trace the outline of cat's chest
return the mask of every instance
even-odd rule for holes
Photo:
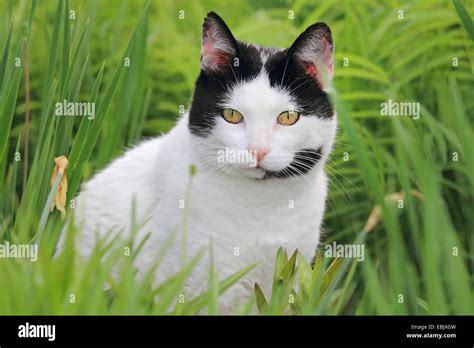
[[[158,183],[160,187],[158,199],[160,203],[156,208],[155,221],[159,235],[163,236],[169,231],[180,231],[185,220],[189,247],[198,250],[202,247],[206,248],[212,240],[215,251],[232,264],[236,255],[242,260],[251,261],[263,258],[273,260],[276,250],[281,246],[291,249],[297,248],[309,257],[316,246],[319,238],[319,228],[324,210],[326,193],[326,180],[324,176],[310,178],[302,182],[293,183],[287,180],[267,182],[239,182],[227,177],[210,176],[200,171],[193,177],[191,187],[189,187],[189,170],[173,170],[173,176],[164,175]]]
[[[258,253],[267,248],[271,254],[280,246],[286,246],[290,249],[305,249],[309,247],[314,247],[319,236],[319,226],[324,208],[324,195],[318,197],[317,188],[309,186],[303,193],[289,189],[256,190],[251,187],[241,187],[237,185],[224,188],[211,183],[200,182],[190,199],[189,214],[189,225],[190,238],[207,241],[212,238],[217,247],[221,248],[230,253]]]

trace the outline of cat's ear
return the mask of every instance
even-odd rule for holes
[[[334,70],[334,53],[334,47],[330,28],[324,23],[316,23],[307,28],[295,41],[289,50],[289,54],[293,55],[298,63],[302,64],[307,74],[316,79],[323,88],[327,87],[328,81],[332,79]]]
[[[231,32],[223,20],[215,12],[210,12],[204,20],[202,32],[201,61],[201,69],[208,72],[219,72],[224,71],[229,68],[233,58],[237,55],[237,43]]]

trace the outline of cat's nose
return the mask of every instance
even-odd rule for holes
[[[262,150],[257,150],[257,160],[258,162],[262,161],[265,156],[269,151],[269,149],[260,149]]]
[[[257,162],[258,162],[262,161],[265,156],[270,150],[269,148],[259,148],[255,149],[250,149],[251,152],[256,156]]]

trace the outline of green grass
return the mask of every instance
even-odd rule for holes
[[[466,1],[325,1],[320,4],[310,0],[284,1],[184,1],[134,2],[105,0],[42,2],[0,0],[0,238],[0,242],[39,243],[39,262],[0,258],[0,314],[193,314],[199,312],[218,314],[218,296],[254,266],[221,281],[212,262],[209,269],[209,291],[197,298],[179,301],[183,283],[201,256],[190,254],[179,273],[159,287],[153,287],[151,273],[139,279],[131,263],[145,241],[101,241],[86,261],[75,253],[71,236],[81,232],[70,228],[67,246],[58,258],[51,258],[63,223],[58,212],[48,214],[43,224],[40,219],[47,205],[54,156],[66,155],[71,162],[67,171],[69,205],[83,182],[139,139],[170,130],[182,106],[188,107],[199,64],[200,27],[205,14],[211,9],[222,15],[238,38],[272,46],[287,47],[304,28],[318,20],[330,24],[336,45],[334,82],[340,128],[336,145],[327,168],[331,183],[322,244],[314,268],[298,254],[288,256],[282,248],[277,254],[272,297],[266,299],[256,285],[255,303],[260,314],[474,314],[474,214],[474,139],[472,126],[474,110],[474,54],[472,21],[473,3]],[[96,118],[52,117],[56,101],[96,101]],[[333,243],[365,243],[365,262],[324,258],[324,244]],[[387,100],[420,102],[420,119],[380,117],[380,103]],[[370,233],[362,232],[367,219],[376,204],[382,211],[381,221]],[[402,204],[384,199],[389,193],[421,191],[422,200],[406,194]],[[29,92],[25,83],[25,64],[29,61]],[[252,304],[240,308],[238,313],[253,313]],[[132,245],[130,257],[123,257],[124,248]],[[166,251],[166,244],[157,258],[155,268]],[[185,10],[185,20],[178,20],[178,11]],[[24,159],[27,131],[29,156]],[[287,19],[290,10],[295,12],[295,20]],[[28,108],[31,114],[27,122],[24,114]],[[123,65],[126,58],[130,59],[130,66]]]

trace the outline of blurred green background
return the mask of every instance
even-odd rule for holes
[[[140,139],[161,134],[171,128],[183,108],[188,108],[199,66],[201,26],[207,11],[215,11],[226,21],[237,39],[274,47],[288,47],[307,26],[323,20],[331,27],[335,44],[335,85],[340,126],[336,145],[327,168],[331,182],[321,250],[327,242],[350,243],[357,238],[374,206],[381,206],[382,220],[365,238],[367,256],[363,263],[353,263],[337,287],[341,291],[330,310],[315,310],[314,303],[308,305],[307,313],[406,314],[474,313],[474,232],[474,141],[472,125],[474,110],[474,32],[472,21],[474,1],[340,1],[284,0],[179,1],[163,0],[150,2],[101,0],[79,1],[18,1],[0,0],[0,97],[0,240],[54,240],[62,224],[56,213],[51,215],[45,228],[38,228],[40,217],[45,208],[54,156],[65,155],[70,159],[68,200],[73,198],[82,182]],[[0,270],[0,282],[9,281],[19,286],[14,290],[0,289],[0,313],[28,312],[28,304],[12,303],[8,298],[29,282],[27,267],[14,264]],[[83,118],[53,118],[54,103],[64,99],[75,101],[97,101],[96,118],[91,123]],[[382,117],[379,104],[389,100],[421,103],[421,117]],[[407,194],[401,202],[386,202],[385,197],[393,192],[416,190],[422,194],[421,200]],[[26,119],[25,66],[29,68],[29,120]],[[38,307],[34,313],[66,311],[62,306]],[[57,292],[58,302],[74,279]],[[28,166],[24,158],[26,132],[28,136]],[[50,261],[43,267],[63,269]],[[21,66],[15,66],[15,57],[21,57]],[[124,66],[124,58],[130,58],[130,66]],[[101,312],[92,306],[87,313]],[[317,301],[312,296],[304,303]],[[17,152],[22,160],[14,160]]]

